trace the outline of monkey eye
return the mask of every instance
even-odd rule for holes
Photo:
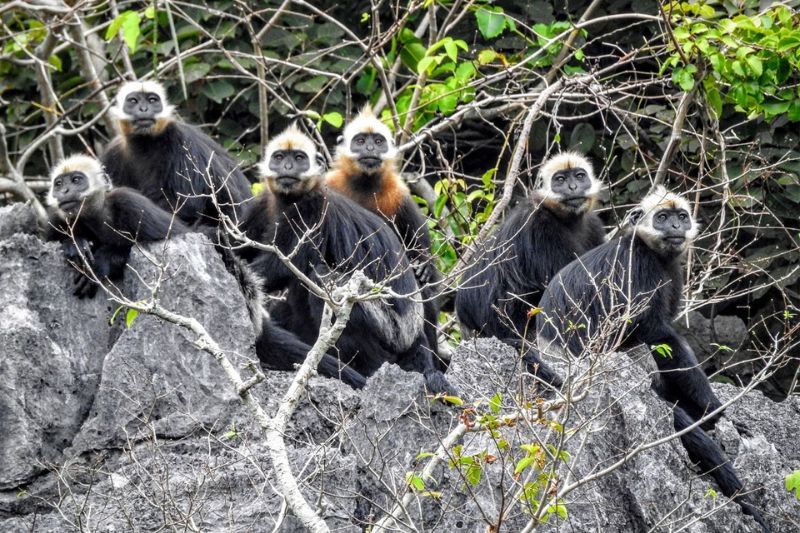
[[[363,137],[360,137],[356,139],[356,142],[359,144],[364,144],[365,140]]]
[[[580,172],[576,174],[576,178],[580,180],[584,179],[586,178],[586,174],[582,172]]]
[[[682,221],[685,221],[687,219],[687,215],[686,213],[682,213],[679,215],[679,219]]]
[[[130,97],[127,99],[128,103],[135,104],[137,103],[137,98],[133,97]]]
[[[557,175],[556,177],[556,181],[559,183],[563,183],[565,181],[565,177],[562,175]]]
[[[61,179],[58,179],[54,181],[54,186],[57,187],[61,187],[63,183]]]
[[[282,154],[278,153],[273,156],[274,158],[275,159],[279,161],[283,160],[283,156],[284,157]]]
[[[82,178],[81,176],[77,176],[77,175],[72,177],[71,181],[76,184],[80,182]]]
[[[383,143],[383,139],[381,137],[377,137],[375,140],[375,143],[379,145]]]
[[[305,159],[305,155],[303,154],[298,154],[295,156],[295,160],[299,162],[299,161],[303,161]]]
[[[148,99],[149,103],[156,103],[158,100],[158,98],[154,96],[152,96]]]
[[[662,213],[658,215],[658,220],[662,222],[665,221],[666,221],[667,217],[666,214]]]

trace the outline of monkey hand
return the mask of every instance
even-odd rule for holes
[[[93,298],[96,294],[98,286],[89,276],[82,272],[76,272],[73,280],[74,286],[73,294],[80,299],[87,298]]]
[[[414,271],[415,277],[420,285],[421,286],[426,285],[432,281],[434,271],[430,261],[417,261],[412,263],[412,268]]]
[[[88,263],[93,262],[93,255],[90,241],[84,238],[77,237],[73,240],[67,240],[62,242],[62,248],[66,261],[77,268],[84,264],[84,260]]]
[[[91,247],[91,242],[84,238],[75,238],[77,239],[64,241],[62,247],[66,260],[75,270],[73,278],[73,294],[81,299],[85,297],[93,298],[96,293],[97,286],[85,272],[85,266],[94,264],[94,256]]]

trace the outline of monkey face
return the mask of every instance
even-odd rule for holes
[[[563,205],[567,209],[574,212],[580,212],[588,207],[588,200],[587,193],[592,189],[592,180],[587,172],[582,168],[569,168],[555,172],[551,179],[551,190]]]
[[[148,133],[155,127],[159,116],[164,109],[164,105],[159,95],[154,92],[140,91],[135,91],[127,94],[122,105],[123,113],[132,126],[134,133],[139,133],[143,134]]]
[[[359,133],[352,137],[350,144],[350,151],[354,154],[359,165],[366,170],[377,170],[381,165],[383,160],[383,156],[389,152],[389,144],[384,136],[379,133]]]
[[[56,201],[60,210],[69,215],[74,215],[79,211],[80,207],[90,188],[90,180],[83,172],[77,171],[72,171],[57,176],[53,179],[51,194]]]
[[[657,211],[653,214],[651,222],[654,232],[660,237],[659,248],[667,253],[680,253],[684,251],[688,244],[689,238],[689,234],[692,228],[692,219],[690,214],[683,208],[665,208]]]
[[[300,193],[306,190],[309,179],[308,174],[311,167],[311,162],[305,151],[293,149],[285,149],[281,150],[276,150],[272,153],[268,163],[268,167],[270,171],[269,184],[273,192],[281,194],[292,194]]]

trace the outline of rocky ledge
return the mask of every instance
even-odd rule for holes
[[[274,531],[303,530],[276,491],[270,458],[257,427],[251,423],[214,359],[196,348],[185,329],[140,315],[129,326],[115,305],[99,294],[94,300],[77,300],[70,291],[71,273],[56,244],[43,242],[30,232],[34,224],[23,206],[0,209],[0,497],[0,531]],[[486,531],[491,523],[503,531],[521,531],[531,518],[519,495],[527,474],[514,476],[515,461],[526,455],[520,445],[551,442],[564,435],[566,454],[558,474],[560,484],[588,479],[564,498],[561,518],[556,511],[538,530],[603,531],[685,530],[700,532],[759,531],[753,520],[715,489],[711,478],[697,474],[677,439],[645,450],[605,475],[586,479],[616,462],[636,446],[670,434],[670,409],[652,395],[647,375],[624,354],[610,356],[592,391],[574,407],[560,428],[535,415],[539,394],[532,383],[518,377],[516,353],[493,339],[464,342],[455,351],[448,375],[467,403],[451,408],[424,396],[422,377],[387,364],[359,392],[331,379],[314,378],[285,435],[293,470],[309,502],[315,505],[333,531],[361,531],[377,520],[408,490],[407,480],[420,473],[443,438],[462,422],[487,414],[501,421],[496,432],[470,431],[457,440],[460,457],[480,457],[474,468],[439,463],[394,526],[395,530]],[[253,333],[241,295],[207,240],[199,235],[188,235],[163,245],[135,251],[121,292],[134,299],[146,296],[145,284],[161,271],[166,280],[158,295],[165,307],[200,320],[240,368],[253,358]],[[757,392],[749,392],[730,407],[713,435],[724,447],[775,532],[800,529],[800,503],[783,486],[785,475],[800,468],[800,398],[774,403]],[[289,372],[269,372],[255,393],[270,413],[292,380]],[[729,385],[713,385],[723,401],[741,392]],[[523,410],[515,399],[530,402]]]

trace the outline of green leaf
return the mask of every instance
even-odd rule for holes
[[[259,195],[264,191],[265,187],[264,183],[260,182],[256,182],[256,183],[251,184],[251,191],[254,197]]]
[[[458,48],[455,42],[451,39],[444,42],[444,47],[448,57],[454,62],[456,62],[458,57]]]
[[[132,14],[128,16],[123,20],[121,31],[123,39],[132,54],[136,51],[138,39],[140,34],[140,17],[138,13],[132,12],[127,12]]]
[[[761,76],[763,72],[763,66],[761,60],[754,56],[751,55],[746,57],[746,61],[754,75],[757,77]]]
[[[721,96],[718,89],[715,87],[706,90],[706,98],[709,104],[714,112],[716,117],[720,118],[722,115],[723,104]]]
[[[467,468],[465,475],[467,482],[473,486],[476,486],[480,481],[482,474],[482,468],[478,465],[473,464]]]
[[[125,324],[127,329],[131,329],[130,328],[135,320],[138,316],[139,315],[139,311],[135,309],[128,309],[125,319]]]
[[[192,83],[202,79],[207,75],[211,68],[209,64],[201,62],[197,62],[185,66],[184,71],[185,79],[187,83]]]
[[[151,20],[155,18],[156,12],[155,8],[152,4],[151,6],[147,7],[144,12],[144,16],[148,19]]]
[[[425,490],[425,485],[424,481],[421,476],[413,472],[408,472],[406,475],[406,483],[416,491],[420,492]]]
[[[299,92],[316,94],[320,92],[326,83],[328,78],[324,76],[316,76],[304,80],[294,85],[293,89]]]
[[[516,475],[522,472],[531,465],[535,461],[535,457],[531,456],[527,456],[518,461],[515,467],[514,474]]]
[[[786,476],[785,481],[785,487],[787,491],[794,493],[796,498],[800,501],[800,470],[795,470],[790,474]]]
[[[483,37],[487,39],[491,39],[500,35],[506,27],[506,17],[503,12],[503,8],[495,7],[481,6],[475,13],[479,30]]]
[[[201,92],[203,94],[216,103],[220,103],[234,94],[235,90],[234,86],[229,82],[225,80],[215,80],[203,85]]]
[[[444,401],[444,402],[452,405],[459,406],[463,405],[464,401],[460,398],[456,396],[446,395],[445,395],[440,398]]]
[[[135,11],[129,10],[121,13],[112,21],[107,30],[105,36],[105,41],[110,41],[121,33],[124,41],[132,53],[136,50],[138,38],[140,34],[140,14]]]
[[[654,351],[664,358],[672,358],[672,347],[665,343],[656,345],[650,345],[650,349]]]
[[[48,63],[55,68],[55,70],[60,72],[62,69],[62,62],[58,55],[54,54],[48,58]]]
[[[343,123],[343,119],[342,115],[338,112],[330,112],[322,115],[322,120],[328,123],[336,128],[340,128]]]
[[[121,305],[116,308],[109,321],[109,325],[113,325],[118,315],[123,308],[124,310],[124,306]]]
[[[436,61],[435,57],[431,56],[426,56],[418,61],[416,69],[417,73],[420,74],[426,72],[433,67]]]
[[[498,392],[496,392],[489,401],[490,408],[494,414],[499,414],[502,402],[502,395]]]
[[[497,59],[498,55],[496,51],[489,49],[485,49],[478,53],[477,61],[481,65],[485,65],[491,63]]]

